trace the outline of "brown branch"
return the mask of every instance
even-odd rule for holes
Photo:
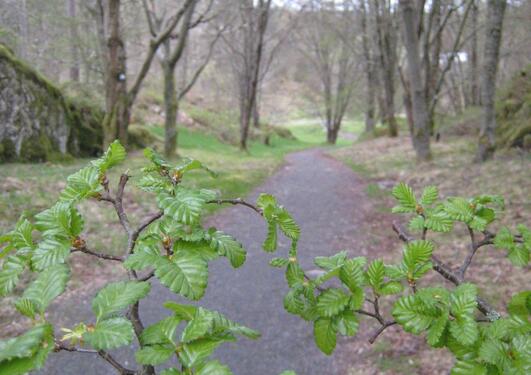
[[[465,282],[465,280],[457,273],[452,270],[450,266],[441,261],[438,257],[432,256],[433,269],[446,279],[452,283],[457,286]],[[499,318],[501,315],[487,302],[478,296],[476,299],[477,301],[477,307],[482,313],[490,318]],[[400,239],[405,242],[409,242],[415,239],[410,235],[401,227],[399,223],[393,222],[392,228],[397,234]]]
[[[126,368],[107,352],[102,350],[99,351],[74,347],[70,347],[62,344],[58,342],[55,342],[54,352],[64,351],[84,353],[93,354],[97,354],[112,366],[122,375],[135,375],[136,371]]]
[[[240,198],[235,198],[237,199],[223,199],[213,200],[206,202],[209,204],[217,204],[219,205],[226,204],[239,205],[237,204],[243,205],[252,209],[256,212],[262,216],[263,216],[263,214],[262,210],[252,204],[247,202]]]
[[[387,321],[380,327],[378,329],[369,339],[369,343],[373,344],[379,336],[380,334],[384,332],[384,330],[393,325],[397,324],[397,322],[395,321]]]
[[[89,249],[85,246],[83,246],[83,247],[71,249],[71,252],[80,252],[94,256],[103,259],[116,261],[123,262],[124,258],[119,256],[115,256],[107,254],[99,253],[93,251]]]

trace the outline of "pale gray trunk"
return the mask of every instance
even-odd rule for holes
[[[472,7],[472,33],[470,59],[470,72],[469,76],[470,82],[470,92],[469,105],[480,105],[479,80],[478,57],[478,28],[479,8],[476,0],[474,0],[474,3]]]
[[[69,21],[70,45],[70,59],[71,59],[69,72],[70,80],[74,81],[79,82],[80,76],[80,67],[78,42],[78,33],[77,18],[76,0],[66,0],[66,9]]]
[[[494,153],[495,147],[495,133],[496,129],[495,106],[496,75],[498,65],[504,15],[506,4],[506,0],[488,0],[487,5],[487,17],[483,64],[481,80],[481,87],[483,111],[483,116],[480,128],[477,160],[484,161],[490,157]]]
[[[167,64],[163,64],[164,88],[165,125],[164,152],[165,156],[170,157],[175,155],[177,144],[177,116],[178,104],[176,94],[174,71],[172,67]]]
[[[374,132],[375,120],[375,88],[374,67],[369,41],[369,34],[367,24],[367,13],[365,0],[362,0],[360,7],[361,11],[362,41],[366,80],[366,97],[365,120],[365,132],[370,133]]]
[[[418,29],[417,10],[412,0],[400,0],[400,6],[403,18],[404,34],[404,41],[406,49],[408,68],[408,78],[412,103],[412,112],[414,125],[413,134],[413,144],[418,160],[428,160],[431,158],[430,143],[430,137],[428,125],[428,109],[421,76],[419,73],[421,70],[421,63],[419,53]]]

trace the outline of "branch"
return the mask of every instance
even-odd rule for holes
[[[97,354],[112,366],[122,375],[135,375],[135,371],[126,368],[122,365],[107,352],[102,350],[98,351],[94,350],[66,346],[58,342],[55,342],[55,346],[54,351],[56,352],[63,351],[84,353]]]
[[[395,321],[386,321],[369,339],[369,343],[373,344],[379,336],[384,330],[393,325],[397,324],[397,322]]]
[[[95,252],[89,249],[85,246],[81,246],[83,247],[75,248],[71,249],[71,252],[77,252],[77,251],[97,257],[103,259],[116,261],[123,262],[124,258],[119,256],[115,256],[107,254]]]
[[[452,283],[457,286],[465,282],[465,280],[457,273],[452,270],[450,266],[441,261],[438,257],[432,255],[433,269],[446,279]],[[485,315],[489,317],[498,318],[501,316],[490,304],[478,296],[476,299],[477,301],[477,308]],[[397,234],[400,239],[405,242],[409,242],[415,239],[407,233],[397,222],[393,222],[393,229]]]
[[[252,209],[256,212],[262,216],[263,216],[263,214],[262,210],[252,204],[247,202],[240,198],[235,198],[237,199],[223,199],[213,200],[206,202],[209,204],[217,204],[219,205],[226,204],[239,205],[237,204],[243,205]]]

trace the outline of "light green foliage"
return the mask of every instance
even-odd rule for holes
[[[426,240],[410,240],[407,234],[403,239],[407,239],[400,262],[396,264],[385,264],[380,258],[367,263],[365,258],[351,258],[343,251],[328,257],[316,257],[314,263],[326,273],[314,279],[307,278],[297,262],[296,240],[290,252],[290,259],[275,258],[270,262],[273,267],[286,268],[287,281],[291,289],[284,298],[284,306],[287,311],[313,323],[313,329],[316,345],[324,354],[331,354],[335,348],[338,334],[349,336],[355,335],[358,330],[360,315],[368,315],[377,318],[382,326],[397,323],[407,332],[418,335],[424,335],[428,344],[435,348],[445,347],[457,358],[451,374],[528,374],[531,370],[531,291],[526,291],[515,295],[510,303],[508,316],[487,315],[487,321],[477,322],[478,302],[478,289],[474,284],[462,283],[452,289],[445,287],[428,287],[418,288],[418,284],[436,263],[433,257],[436,250],[434,242]],[[522,224],[517,227],[519,233],[515,235],[507,228],[501,229],[495,237],[487,228],[496,218],[496,210],[504,208],[502,197],[483,195],[469,199],[454,197],[440,202],[437,188],[432,186],[425,188],[419,200],[409,185],[402,183],[393,188],[393,195],[399,204],[392,211],[414,215],[409,224],[410,229],[420,232],[423,239],[429,231],[448,232],[459,222],[470,230],[484,232],[483,244],[473,251],[481,251],[481,246],[494,243],[496,247],[508,250],[508,258],[517,265],[527,265],[531,233]],[[392,320],[388,320],[379,309],[379,300],[387,296],[399,294],[392,307]],[[272,196],[262,195],[258,202],[266,218],[277,203]],[[327,287],[326,282],[333,278],[338,278],[342,286]],[[266,249],[275,248],[274,243],[266,242]],[[404,280],[409,288],[405,289]],[[479,240],[475,236],[476,246]]]

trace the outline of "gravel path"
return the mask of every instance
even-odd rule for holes
[[[343,360],[346,345],[339,341],[337,351],[331,356],[324,356],[314,345],[311,324],[284,311],[282,301],[287,289],[283,271],[266,265],[272,256],[261,251],[261,242],[265,235],[265,223],[252,211],[239,206],[228,208],[211,217],[207,223],[233,235],[242,242],[248,253],[247,262],[240,268],[234,271],[225,259],[213,262],[210,268],[209,286],[201,305],[220,311],[231,319],[262,332],[262,338],[254,342],[243,338],[234,344],[226,344],[216,352],[216,356],[230,367],[236,375],[277,375],[285,369],[295,370],[298,375],[325,375],[348,374]],[[254,200],[260,192],[271,192],[293,215],[302,228],[299,252],[302,265],[306,269],[312,269],[312,258],[319,255],[330,255],[353,243],[353,239],[359,235],[359,225],[365,214],[363,185],[350,169],[316,149],[288,154],[285,165],[247,198]],[[69,353],[59,353],[51,356],[42,374],[81,374],[85,375],[114,374],[113,370],[100,359],[89,354]],[[174,295],[162,286],[155,284],[148,299],[141,304],[141,313],[147,325],[165,316],[166,311],[160,307],[165,300],[177,299]],[[90,300],[75,302],[68,311],[69,317],[57,317],[68,322],[74,314],[76,322],[90,316]],[[287,253],[288,241],[281,237],[279,254]],[[131,357],[128,366],[135,368]]]

